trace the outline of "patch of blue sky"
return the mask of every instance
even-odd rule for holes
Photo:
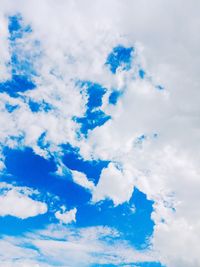
[[[105,64],[108,65],[109,69],[114,75],[121,66],[122,70],[127,71],[131,69],[132,60],[133,56],[134,48],[132,47],[125,47],[121,45],[114,47],[112,51],[108,56]]]
[[[37,145],[42,149],[48,149],[50,147],[50,143],[46,140],[46,134],[48,133],[44,132],[40,135],[40,136],[37,141]]]
[[[57,210],[61,205],[65,205],[68,209],[78,207],[76,227],[99,226],[101,225],[115,228],[121,233],[120,238],[125,239],[138,249],[145,249],[148,245],[148,238],[152,233],[154,224],[151,218],[152,209],[153,202],[146,199],[146,195],[141,192],[136,188],[130,201],[115,207],[109,199],[96,204],[91,203],[91,193],[73,182],[70,176],[60,178],[55,175],[56,168],[56,164],[53,158],[47,159],[35,154],[30,147],[20,150],[4,148],[5,162],[8,176],[2,177],[6,182],[15,183],[20,186],[27,186],[31,188],[39,190],[42,196],[48,193],[59,198],[55,201],[51,201],[52,206],[47,214],[42,215],[24,220],[22,220],[8,216],[0,219],[1,234],[13,234],[32,229],[41,227],[51,222],[57,222],[53,215],[53,211]],[[89,179],[97,183],[102,169],[108,165],[108,162],[98,161],[86,161],[81,158],[78,152],[78,149],[74,149],[69,146],[64,148],[65,153],[63,159],[64,164],[70,169],[80,171],[86,174]],[[45,199],[41,196],[41,201]],[[48,198],[44,201],[48,203]]]
[[[123,92],[119,90],[113,90],[109,96],[109,104],[116,105],[118,101],[118,99],[122,96]]]
[[[6,235],[19,236],[28,231],[40,229],[44,227],[48,224],[51,223],[51,217],[49,211],[48,213],[40,215],[34,217],[30,217],[26,219],[20,219],[16,217],[11,216],[7,215],[9,216],[0,217],[0,236]]]
[[[19,107],[19,105],[12,105],[8,103],[6,103],[5,106],[6,110],[10,113],[11,113]]]
[[[70,176],[62,178],[55,176],[56,165],[52,157],[48,160],[35,154],[29,147],[21,150],[5,148],[4,151],[6,169],[7,167],[7,173],[0,179],[9,183],[14,183],[19,186],[27,186],[33,189],[37,189],[41,194],[41,198],[32,196],[33,199],[44,201],[49,204],[52,203],[48,213],[23,220],[10,216],[0,217],[0,234],[10,234],[16,235],[32,229],[38,229],[50,223],[57,222],[53,214],[61,205],[65,205],[68,209],[81,206],[89,202],[91,198],[91,194],[83,188],[73,182]],[[109,163],[93,161],[89,162],[79,158],[76,153],[71,150],[65,160],[66,160],[68,167],[87,173],[87,175],[93,179],[99,179],[101,169]],[[52,201],[52,198],[49,199],[49,194],[59,198]],[[45,200],[46,193],[48,195]]]
[[[100,108],[102,105],[102,99],[105,93],[106,93],[106,89],[99,84],[90,82],[91,81],[80,81],[76,84],[79,86],[84,90],[85,88],[88,99],[86,106],[87,104],[87,109],[84,117],[76,117],[75,120],[76,122],[81,124],[81,128],[80,129],[81,133],[87,136],[88,130],[92,130],[98,126],[101,126],[108,121],[111,117],[105,114]]]
[[[22,26],[21,24],[22,20],[21,16],[18,14],[19,15],[11,16],[9,18],[8,28],[10,35],[10,39],[11,41],[15,41],[15,39],[23,38],[22,37],[23,34],[21,30]]]
[[[82,81],[80,80],[75,84],[80,87],[82,93],[86,93],[86,94],[88,97],[87,105],[87,109],[90,110],[90,111],[99,107],[101,107],[102,103],[102,99],[107,90],[107,89],[100,85],[100,84],[89,81]]]
[[[28,77],[19,75],[13,75],[11,80],[8,80],[2,83],[0,83],[0,92],[5,92],[11,96],[12,97],[18,97],[18,93],[21,92],[25,92],[25,91],[34,89],[36,86]]]
[[[107,167],[109,163],[109,161],[95,160],[85,160],[80,156],[78,148],[74,148],[68,144],[63,146],[63,152],[64,154],[63,159],[62,159],[64,164],[71,170],[75,170],[81,172],[85,174],[89,180],[93,181],[95,185],[98,183],[102,169]]]
[[[119,205],[115,207],[112,202],[113,201],[107,200],[103,201],[94,205],[92,203],[88,203],[79,207],[77,214],[77,226],[81,227],[92,226],[100,226],[100,225],[112,227],[118,230],[121,234],[119,238],[127,241],[132,244],[135,248],[140,249],[144,249],[148,247],[148,238],[152,235],[153,231],[154,224],[151,218],[151,214],[153,210],[153,202],[146,199],[146,195],[141,192],[136,188],[135,189],[133,195],[129,202]]]
[[[28,105],[29,103],[29,107],[32,112],[36,112],[40,111],[40,107],[41,105],[37,102],[35,102],[31,100],[30,99]]]
[[[39,102],[34,101],[30,99],[29,99],[28,103],[29,107],[30,108],[32,112],[36,112],[43,111],[47,112],[51,110],[52,108],[52,106],[45,101],[43,100]]]
[[[111,119],[111,116],[107,115],[102,111],[101,110],[98,110],[94,111],[87,111],[85,115],[85,117],[77,118],[76,117],[76,122],[81,124],[81,129],[80,127],[81,133],[83,133],[86,137],[88,132],[90,130],[92,130],[96,128],[96,127],[101,126],[107,122],[107,121]]]
[[[92,110],[93,109],[101,106],[102,104],[102,98],[103,96],[106,92],[106,88],[102,87],[100,84],[89,82],[91,81],[83,81],[80,83],[82,88],[86,86],[87,90],[88,100],[87,105],[88,109]]]
[[[91,199],[91,194],[83,188],[72,182],[71,175],[67,175],[64,177],[56,176],[55,173],[57,169],[56,163],[53,158],[46,159],[40,156],[35,154],[32,149],[28,148],[22,149],[24,150],[4,148],[5,161],[5,165],[7,169],[7,174],[10,174],[5,176],[4,180],[11,183],[15,182],[18,186],[27,186],[33,189],[37,189],[44,196],[47,192],[55,196],[59,197],[61,203],[66,205],[69,209],[87,202]]]
[[[146,74],[146,73],[143,69],[139,69],[139,72],[138,73],[140,78],[143,79],[145,78]]]
[[[16,14],[18,15],[11,16],[9,17],[9,21],[8,28],[10,35],[10,40],[12,41],[16,41],[14,40],[22,38],[24,32],[31,32],[31,27],[29,25],[25,26],[23,26],[23,22],[22,18],[20,14]]]

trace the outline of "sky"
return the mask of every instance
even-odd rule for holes
[[[28,0],[1,0],[0,7],[0,209],[0,267],[187,267],[200,267],[200,193],[200,95],[199,16],[200,4],[199,0],[151,0]]]

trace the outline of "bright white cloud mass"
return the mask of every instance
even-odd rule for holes
[[[6,184],[2,184],[0,187],[2,192],[0,198],[0,204],[1,202],[0,211],[0,216],[4,216],[9,215],[17,217],[23,219],[45,213],[47,212],[47,208],[46,204],[32,199],[28,196],[32,193],[28,190],[23,188],[16,188],[12,186]]]
[[[77,209],[75,208],[69,211],[65,211],[64,207],[63,207],[61,212],[59,211],[58,210],[55,214],[55,217],[62,223],[67,224],[72,222],[76,222],[76,215]]]
[[[165,0],[161,1],[135,0],[28,0],[2,0],[0,4],[0,164],[1,173],[0,190],[0,266],[56,266],[69,267],[84,266],[89,267],[106,266],[195,267],[200,266],[200,164],[200,77],[199,73],[200,63],[199,47],[200,43],[199,29],[200,25],[200,2],[196,0]]]

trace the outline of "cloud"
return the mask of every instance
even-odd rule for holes
[[[94,191],[95,186],[93,182],[88,180],[86,175],[83,173],[76,171],[71,171],[73,179],[73,181],[83,187],[92,191],[93,189]]]
[[[147,251],[139,252],[130,247],[127,243],[119,238],[119,233],[115,230],[111,228],[105,227],[70,228],[65,226],[51,225],[46,229],[27,234],[25,236],[18,238],[3,238],[0,242],[3,249],[0,253],[0,259],[5,265],[13,263],[20,264],[23,266],[29,266],[31,262],[37,266],[61,266],[65,267],[70,266],[90,266],[94,264],[102,265],[109,264],[119,265],[123,262],[129,264],[137,262],[149,262],[153,261],[155,257],[152,253]],[[28,248],[25,244],[29,244]]]
[[[10,72],[8,68],[7,67],[8,63],[10,59],[9,47],[8,36],[8,24],[6,19],[4,15],[5,14],[0,14],[0,25],[1,23],[0,32],[0,37],[2,41],[1,40],[0,49],[0,64],[1,68],[0,81],[3,81],[9,78],[10,74]]]
[[[0,200],[1,204],[0,211],[0,216],[6,216],[8,215],[20,218],[20,219],[24,219],[46,213],[48,208],[47,207],[46,203],[41,202],[36,200],[34,200],[29,196],[31,192],[27,192],[27,189],[22,187],[16,187],[8,185],[1,183],[1,189]]]
[[[1,143],[11,146],[19,146],[18,141],[12,139],[13,136],[23,137],[23,145],[33,147],[37,153],[44,155],[58,151],[60,143],[67,142],[78,147],[85,158],[107,159],[113,161],[109,167],[103,171],[93,197],[97,200],[111,198],[117,204],[127,200],[134,184],[155,203],[152,217],[156,223],[152,243],[165,264],[175,267],[184,266],[188,267],[200,265],[200,259],[198,250],[199,214],[198,210],[199,196],[199,162],[200,158],[199,135],[199,100],[200,96],[199,89],[200,82],[199,73],[200,58],[199,53],[199,1],[161,1],[136,0],[114,1],[58,1],[28,1],[19,0],[14,3],[10,1],[2,1],[1,16],[2,25],[1,64],[3,71],[2,77],[6,78],[10,70],[6,67],[10,57],[5,14],[20,12],[27,23],[31,25],[33,32],[30,38],[40,41],[41,54],[36,71],[41,75],[36,79],[37,89],[23,94],[23,98],[13,99],[1,93],[1,110],[0,123],[2,127],[0,138]],[[76,137],[80,127],[73,121],[74,116],[84,116],[87,101],[74,84],[77,79],[94,81],[109,89],[103,100],[103,110],[113,118],[105,124],[92,130],[86,139]],[[120,71],[115,74],[110,73],[104,64],[109,53],[118,43],[136,47],[133,69],[127,72]],[[33,114],[30,109],[26,97],[39,102],[41,98],[55,108],[47,113],[43,111]],[[109,105],[107,98],[114,87],[123,92],[116,105]],[[37,140],[45,132],[46,143],[51,144],[47,150],[38,147]],[[10,114],[4,107],[7,102],[20,106]],[[147,74],[143,80],[137,74],[139,66],[142,66]],[[87,187],[85,177],[75,176],[75,180]],[[135,141],[143,134],[148,137],[138,146]],[[156,84],[164,84],[165,91],[156,90]],[[129,190],[126,197],[121,187]],[[16,192],[12,198],[21,199]],[[119,184],[111,185],[116,180]],[[116,165],[121,166],[122,170],[118,169]]]
[[[132,174],[130,173],[124,174],[123,171],[118,168],[112,163],[110,163],[107,168],[103,169],[101,175],[99,182],[96,187],[93,194],[93,201],[99,201],[103,199],[108,198],[112,199],[115,205],[121,204],[125,202],[130,200],[131,197],[133,192],[134,182],[132,178]]]
[[[72,209],[68,211],[65,211],[65,209],[62,209],[61,213],[60,211],[58,211],[55,213],[55,217],[62,223],[65,224],[69,224],[73,222],[76,222],[76,217],[77,209],[75,208]]]

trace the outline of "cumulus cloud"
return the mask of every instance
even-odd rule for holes
[[[78,209],[74,208],[68,211],[65,211],[65,208],[62,208],[62,211],[58,211],[55,213],[55,217],[62,223],[64,224],[68,224],[74,222],[76,222],[76,216],[77,210]]]
[[[73,181],[83,187],[92,191],[93,189],[94,191],[95,186],[93,182],[88,180],[86,175],[83,173],[76,171],[72,171]]]
[[[123,203],[127,201],[131,198],[133,191],[134,182],[132,178],[133,177],[131,173],[123,173],[123,171],[118,168],[112,163],[110,163],[108,167],[108,168],[103,169],[101,175],[100,180],[94,191],[93,196],[93,201],[99,201],[103,199],[108,198],[112,199],[115,205],[118,205]]]
[[[155,229],[152,239],[152,245],[158,252],[163,263],[175,267],[184,266],[188,267],[200,265],[200,260],[198,248],[199,217],[198,204],[200,200],[198,192],[200,188],[199,177],[200,144],[199,139],[199,100],[200,96],[199,89],[200,84],[199,71],[200,60],[199,51],[199,1],[150,1],[146,0],[134,1],[81,1],[28,1],[19,0],[14,3],[10,1],[2,1],[1,30],[2,39],[0,64],[3,70],[2,79],[8,76],[7,63],[10,57],[8,46],[8,36],[6,14],[21,13],[25,21],[32,26],[33,31],[30,38],[39,40],[42,52],[36,71],[41,74],[36,79],[37,89],[21,95],[37,101],[41,98],[52,105],[53,111],[33,113],[24,98],[14,99],[1,93],[1,110],[0,123],[2,127],[0,137],[1,143],[16,147],[19,143],[8,137],[15,136],[24,136],[23,144],[34,148],[36,152],[43,155],[50,152],[38,147],[37,142],[42,133],[46,133],[46,142],[50,144],[49,150],[53,154],[61,143],[68,142],[80,148],[81,154],[86,158],[106,159],[113,162],[102,173],[96,189],[82,174],[74,173],[74,181],[94,192],[93,199],[97,201],[110,197],[116,205],[129,199],[134,185],[146,194],[148,198],[154,201],[154,212],[152,216],[155,223]],[[103,110],[113,118],[105,124],[89,132],[88,139],[76,136],[80,127],[74,120],[74,116],[84,116],[87,100],[74,83],[77,79],[98,82],[109,90],[104,96]],[[104,65],[108,53],[119,43],[136,47],[135,62],[136,66],[128,72],[119,71],[114,76]],[[22,207],[27,207],[34,202],[27,197],[23,197],[18,193],[12,191],[1,197],[5,207],[10,200],[23,201]],[[117,105],[113,106],[108,104],[108,95],[112,88],[120,89],[123,93]],[[148,75],[143,81],[135,75],[140,65],[144,67]],[[7,102],[18,105],[17,109],[10,114],[4,107]],[[37,212],[31,208],[29,215],[46,209],[36,202]],[[145,140],[138,146],[137,137],[145,134]],[[10,213],[26,216],[17,209],[11,208]],[[164,84],[164,91],[156,90],[155,85],[160,83]],[[43,251],[46,244],[42,241]],[[59,217],[64,215],[57,213]]]
[[[0,203],[1,201],[0,212],[0,216],[6,216],[8,215],[20,218],[20,219],[24,219],[46,213],[48,208],[47,207],[46,203],[41,202],[36,200],[34,200],[29,196],[31,192],[29,190],[27,193],[27,189],[22,187],[15,187],[7,185],[3,183],[1,185]]]

